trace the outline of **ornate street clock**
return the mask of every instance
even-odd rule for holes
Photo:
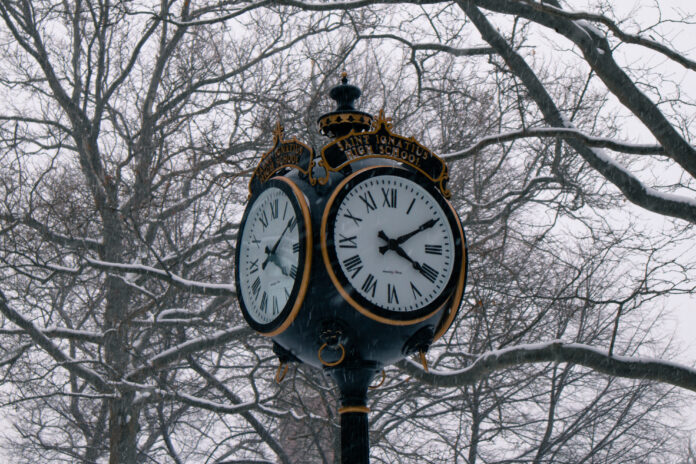
[[[235,280],[242,314],[250,326],[261,334],[272,338],[273,348],[281,363],[275,378],[281,382],[291,361],[319,368],[334,379],[340,392],[341,454],[343,464],[365,464],[369,463],[368,388],[384,367],[417,353],[427,370],[426,354],[432,343],[446,332],[457,315],[464,291],[467,266],[465,236],[460,222],[449,201],[448,170],[444,161],[414,139],[392,132],[391,122],[382,111],[374,118],[352,106],[361,93],[344,75],[342,84],[331,89],[330,96],[338,103],[335,111],[322,115],[318,121],[321,132],[331,139],[316,157],[312,148],[294,138],[287,140],[279,123],[274,132],[273,147],[262,156],[249,181],[250,198],[240,226],[235,259]]]
[[[377,166],[362,169],[345,178],[337,187],[326,206],[322,220],[321,237],[323,259],[331,279],[339,292],[350,305],[365,316],[386,324],[405,325],[422,321],[441,309],[450,297],[461,273],[464,237],[458,220],[447,200],[418,173],[397,167]]]
[[[242,314],[251,327],[264,335],[273,336],[285,330],[295,318],[303,302],[309,280],[312,249],[312,236],[309,209],[301,190],[291,181],[281,176],[266,181],[260,191],[251,197],[240,226],[240,234],[236,255],[236,282]]]

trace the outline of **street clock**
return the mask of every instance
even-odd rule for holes
[[[268,180],[250,200],[240,225],[240,232],[236,254],[236,284],[243,315],[250,326],[264,335],[271,336],[280,333],[292,323],[302,305],[309,284],[312,250],[312,231],[309,210],[303,194],[295,184],[286,178],[280,177]]]
[[[422,321],[441,309],[450,297],[462,271],[464,238],[458,218],[447,201],[436,188],[419,174],[399,167],[377,166],[362,169],[348,176],[339,184],[326,205],[321,224],[321,246],[324,263],[334,285],[350,305],[365,316],[387,324],[404,325]]]
[[[458,312],[465,288],[467,263],[465,236],[460,222],[449,201],[448,170],[443,160],[413,138],[396,134],[382,111],[375,117],[352,106],[361,93],[344,75],[342,84],[331,89],[330,95],[337,103],[337,109],[318,118],[319,130],[331,140],[316,155],[312,148],[294,138],[286,139],[281,124],[275,127],[272,148],[263,154],[250,179],[248,203],[240,225],[235,256],[235,280],[240,308],[247,323],[260,334],[269,337],[281,363],[276,379],[284,377],[289,362],[299,362],[321,369],[335,380],[340,392],[341,450],[343,464],[368,464],[369,456],[367,391],[384,367],[416,353],[427,370],[426,354],[431,345],[450,328]]]

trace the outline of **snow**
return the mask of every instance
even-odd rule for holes
[[[655,358],[637,356],[633,357],[618,355],[609,356],[608,352],[590,345],[575,343],[566,343],[561,340],[551,340],[551,341],[539,343],[518,345],[497,350],[493,350],[480,354],[476,360],[471,364],[463,369],[448,371],[443,371],[436,369],[429,369],[429,373],[435,376],[450,377],[465,374],[478,364],[492,358],[497,359],[503,357],[508,354],[522,352],[526,351],[531,353],[550,349],[554,347],[561,347],[565,349],[573,349],[585,352],[590,352],[612,360],[632,364],[657,364],[662,366],[675,368],[696,376],[696,368],[673,362]],[[409,359],[408,363],[422,369],[419,364]]]
[[[221,284],[193,281],[164,270],[140,264],[131,264],[108,262],[86,257],[85,260],[95,267],[105,268],[114,270],[134,272],[140,274],[144,274],[160,276],[164,279],[177,284],[181,286],[193,289],[198,289],[203,291],[208,290],[222,290],[231,295],[236,295],[234,284]]]

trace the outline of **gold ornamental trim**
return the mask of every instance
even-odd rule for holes
[[[313,243],[313,233],[310,212],[304,195],[297,185],[293,182],[283,177],[275,177],[274,179],[281,181],[290,186],[300,206],[304,223],[305,233],[305,255],[304,270],[301,279],[300,288],[293,306],[285,321],[273,331],[262,333],[259,334],[268,337],[272,337],[283,332],[293,323],[297,316],[304,301],[309,286],[311,270]]]
[[[446,184],[449,179],[448,168],[444,161],[429,149],[421,144],[413,137],[405,137],[393,132],[390,118],[385,117],[384,111],[380,110],[372,125],[372,130],[364,132],[352,131],[348,134],[334,140],[322,148],[318,165],[325,169],[325,176],[316,180],[323,185],[328,181],[330,172],[338,172],[343,170],[352,163],[361,160],[372,158],[390,159],[401,163],[423,174],[427,179],[436,184],[445,198],[451,198],[451,192],[447,189]]]
[[[320,118],[318,122],[321,131],[323,132],[326,127],[331,125],[347,123],[356,124],[354,123],[362,124],[368,127],[372,127],[372,116],[363,113],[341,112],[342,113],[328,114]]]
[[[375,321],[385,324],[395,326],[405,326],[417,324],[428,319],[443,309],[448,301],[424,315],[415,319],[404,320],[392,319],[378,315],[363,306],[352,297],[345,289],[340,282],[334,270],[329,254],[327,241],[328,233],[328,219],[334,202],[339,193],[349,181],[362,172],[375,169],[381,167],[392,167],[394,166],[372,166],[361,169],[355,172],[341,181],[335,189],[325,206],[321,221],[320,230],[320,245],[322,256],[327,273],[335,288],[343,298],[348,303],[361,314]]]
[[[370,412],[370,408],[365,406],[345,406],[338,409],[338,413],[340,414],[351,413],[368,413]]]
[[[308,145],[298,140],[294,137],[290,139],[284,139],[284,127],[278,122],[275,127],[273,133],[273,144],[272,148],[263,154],[256,168],[252,174],[249,184],[249,193],[250,195],[258,189],[264,183],[273,177],[280,171],[286,169],[295,169],[308,177],[311,185],[315,184],[316,180],[311,177],[311,171],[314,163],[313,158],[314,158],[313,149]]]
[[[461,222],[452,205],[447,203],[457,219],[458,230],[462,246],[462,262],[459,270],[459,274],[457,286],[451,300],[449,311],[444,314],[433,338],[433,342],[439,340],[449,329],[458,313],[465,288],[468,262],[468,250],[466,244],[466,239]]]

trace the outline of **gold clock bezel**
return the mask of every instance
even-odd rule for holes
[[[375,321],[385,324],[399,326],[413,325],[433,317],[450,303],[451,299],[447,298],[441,303],[426,313],[412,319],[402,319],[390,318],[379,314],[359,302],[345,289],[337,275],[331,260],[328,241],[328,225],[329,217],[333,215],[332,209],[336,200],[348,183],[366,171],[387,169],[398,175],[413,176],[414,172],[402,168],[386,165],[378,165],[364,168],[356,171],[349,175],[340,182],[334,190],[324,208],[320,228],[320,246],[324,264],[330,279],[342,298],[363,315]],[[447,200],[442,195],[442,200],[446,203],[460,233],[459,237],[464,238],[458,217]],[[459,290],[462,277],[457,275],[457,283],[454,289]],[[450,277],[450,283],[457,271],[456,265]],[[453,238],[457,239],[457,232],[453,229]],[[455,249],[455,261],[459,251]],[[383,313],[394,312],[382,309]]]
[[[264,183],[263,190],[259,190],[253,197],[259,196],[266,188],[273,187],[273,181],[281,182],[290,188],[299,207],[302,216],[298,218],[298,224],[301,219],[305,233],[304,248],[304,260],[302,273],[299,279],[299,285],[294,303],[284,319],[277,319],[268,324],[260,324],[247,315],[246,307],[240,293],[239,296],[240,308],[247,323],[259,334],[268,337],[273,337],[285,331],[295,320],[301,308],[308,290],[311,272],[311,265],[313,253],[313,234],[310,210],[304,194],[296,184],[286,177],[275,177]],[[235,283],[238,289],[240,280],[238,267],[239,263],[239,244],[235,253]],[[239,229],[240,239],[247,217],[245,213]],[[287,311],[289,300],[280,315]],[[264,330],[262,326],[269,326],[270,330]],[[295,287],[296,283],[293,283],[293,294]],[[299,261],[302,262],[302,256]]]

